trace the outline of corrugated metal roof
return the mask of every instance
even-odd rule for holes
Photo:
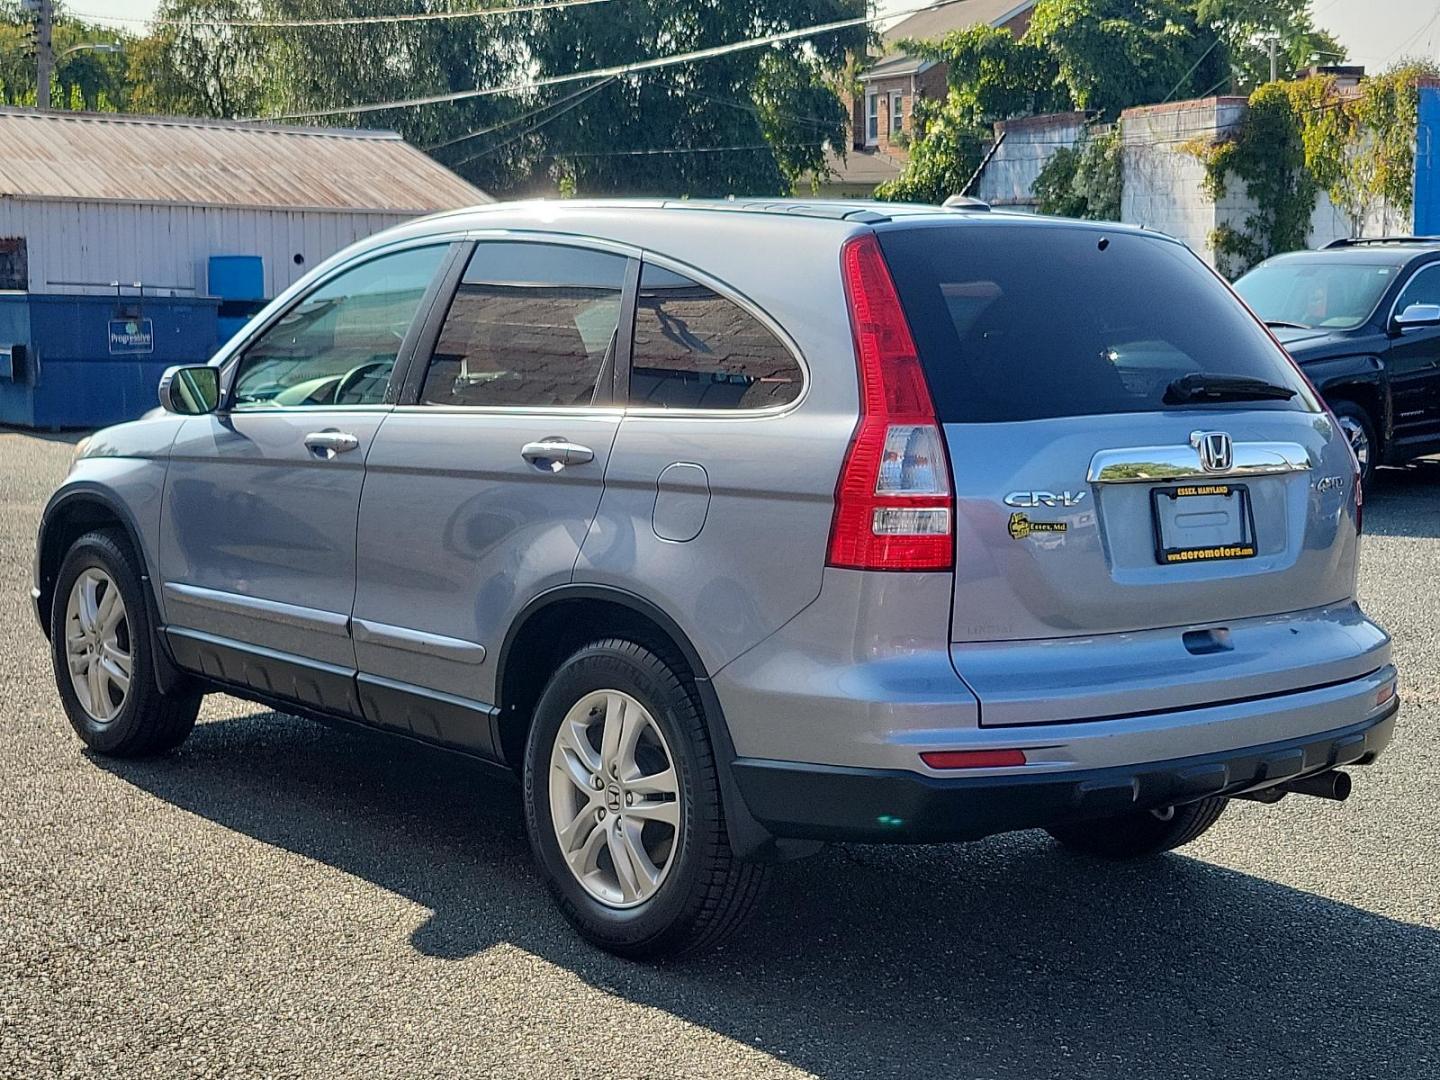
[[[934,40],[942,38],[950,32],[981,24],[998,26],[1035,5],[1035,0],[944,0],[934,6],[914,14],[885,31],[882,38],[890,44],[909,39],[920,40]]]
[[[0,196],[261,208],[424,213],[492,201],[489,197],[391,132],[297,127],[195,119],[56,112],[0,108]]]

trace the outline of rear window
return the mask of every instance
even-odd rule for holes
[[[1083,228],[1015,225],[967,225],[881,231],[879,238],[906,310],[941,422],[998,422],[1177,409],[1162,402],[1168,385],[1188,373],[1257,377],[1298,391],[1290,401],[1242,401],[1228,408],[1304,409],[1309,398],[1300,376],[1262,327],[1197,258],[1181,245],[1155,238]]]

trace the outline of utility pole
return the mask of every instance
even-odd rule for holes
[[[40,111],[49,111],[51,104],[51,85],[54,62],[52,43],[52,29],[53,7],[52,0],[37,0],[36,20],[37,97],[37,106]]]
[[[1279,40],[1278,36],[1273,36],[1268,39],[1269,59],[1269,67],[1270,81],[1275,82],[1278,78],[1278,48]],[[48,4],[49,0],[41,0]]]

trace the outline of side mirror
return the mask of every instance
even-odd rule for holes
[[[166,411],[181,415],[201,415],[214,412],[218,408],[220,396],[218,368],[206,365],[173,366],[164,372],[159,383],[159,402]]]
[[[1440,326],[1440,304],[1415,303],[1408,306],[1394,317],[1394,329],[1402,333],[1407,330],[1416,328]]]

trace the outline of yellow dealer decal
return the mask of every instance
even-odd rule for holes
[[[1025,513],[1015,512],[1009,517],[1008,530],[1011,537],[1016,540],[1022,540],[1035,533],[1065,533],[1069,527],[1066,522],[1045,522],[1031,521]]]

